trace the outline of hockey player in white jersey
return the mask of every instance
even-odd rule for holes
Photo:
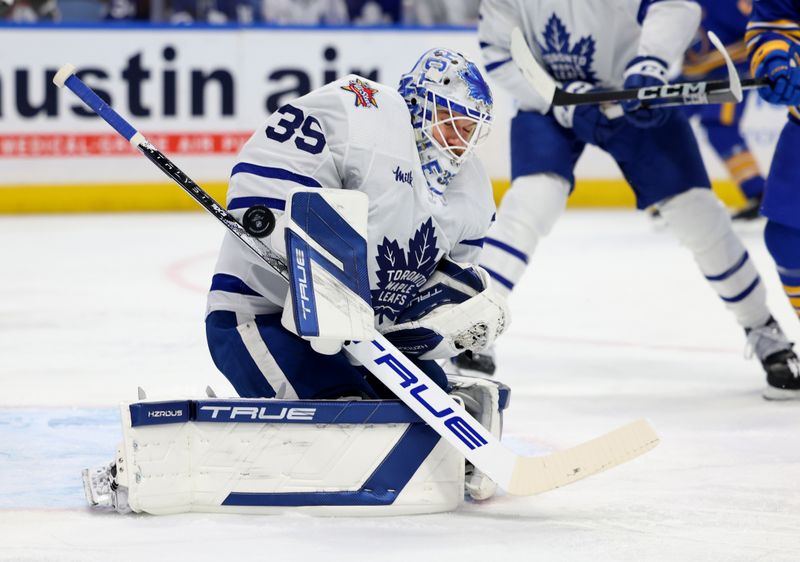
[[[452,357],[463,348],[478,351],[493,342],[509,323],[508,309],[487,273],[474,263],[495,211],[489,178],[473,152],[491,128],[492,96],[476,64],[448,49],[431,49],[401,79],[399,91],[352,74],[280,107],[245,143],[232,170],[226,204],[236,220],[286,261],[287,279],[248,248],[229,232],[224,239],[208,299],[207,338],[213,360],[242,398],[277,398],[280,405],[307,413],[325,407],[324,399],[395,398],[366,368],[351,363],[335,335],[358,340],[377,329],[439,385],[462,400],[466,409],[499,438],[502,412],[508,400],[508,387],[482,379],[446,375],[436,360]],[[82,473],[88,501],[95,506],[168,514],[198,507],[198,498],[162,487],[144,493],[127,479],[128,457],[137,456],[122,443],[114,463]],[[377,478],[388,494],[370,489],[353,495],[351,478],[375,475],[368,468],[385,457],[371,447],[369,437],[348,453],[348,467],[318,484],[327,491],[309,503],[294,496],[289,504],[262,501],[257,505],[339,505],[330,488],[343,487],[350,505],[372,505],[379,494],[379,505],[390,505],[409,478]],[[447,455],[430,457],[431,466],[419,470],[433,479],[421,482],[397,508],[414,512],[447,509],[451,504],[448,483],[456,482],[455,496],[462,481],[471,497],[485,500],[497,486],[469,465],[465,480],[445,474],[464,467],[444,460]],[[389,451],[418,450],[409,477],[437,450],[424,448],[435,445],[414,433]],[[226,504],[230,485],[226,476],[213,492],[223,495],[200,503],[215,510]],[[259,470],[278,470],[281,481],[291,481],[293,471],[277,462]],[[177,467],[175,454],[168,469],[160,465],[154,471],[182,475],[190,469]],[[369,424],[379,405],[367,405],[368,415],[363,421],[336,421],[342,424]],[[236,407],[213,405],[214,411],[255,410],[235,401]],[[192,408],[178,401],[168,415],[182,416]],[[124,428],[130,436],[137,426],[124,408]],[[304,298],[316,329],[306,331]],[[311,429],[302,447],[326,436]],[[233,422],[225,451],[238,445]],[[278,217],[272,234],[264,227],[271,212]],[[285,492],[268,477],[261,488]],[[298,408],[297,399],[315,400],[310,409]],[[199,496],[209,498],[209,486],[203,477]],[[239,459],[234,454],[228,464],[237,475]],[[129,490],[138,490],[136,500],[128,503]],[[308,488],[308,473],[303,472],[302,490]],[[252,494],[248,493],[244,505],[252,507]],[[192,478],[177,487],[193,487]],[[367,472],[358,468],[366,460]]]
[[[488,74],[515,96],[519,108],[511,124],[511,187],[498,209],[497,220],[487,236],[480,263],[507,293],[520,279],[540,239],[552,230],[574,186],[574,167],[587,142],[606,150],[616,161],[635,193],[639,210],[655,204],[678,239],[692,251],[702,274],[735,316],[767,373],[791,373],[799,361],[765,303],[765,288],[746,250],[731,228],[729,217],[711,190],[696,141],[684,115],[675,108],[643,109],[638,100],[625,102],[622,107],[591,105],[550,108],[526,81],[509,54],[510,33],[514,27],[520,27],[533,54],[567,91],[582,92],[597,88],[636,88],[666,83],[669,68],[680,60],[699,24],[700,7],[690,0],[483,0],[478,34]],[[461,356],[457,364],[493,370],[495,364],[485,356]]]
[[[289,191],[297,187],[349,189],[366,193],[369,197],[367,255],[375,327],[443,388],[466,386],[448,378],[436,361],[459,353],[452,336],[466,327],[429,322],[437,310],[475,299],[485,302],[477,316],[464,320],[482,328],[487,336],[478,345],[488,345],[509,322],[504,297],[486,298],[498,294],[487,273],[476,265],[481,243],[493,219],[495,210],[490,180],[473,151],[491,129],[492,95],[477,66],[460,54],[446,49],[433,49],[424,53],[409,73],[401,77],[399,90],[351,74],[280,107],[245,144],[232,171],[227,197],[228,208],[238,219],[255,204],[269,208],[282,220]],[[338,342],[302,339],[281,319],[287,292],[284,281],[229,234],[224,240],[208,297],[207,336],[212,359],[242,397],[329,399],[341,397],[394,398],[364,367],[351,365]],[[498,385],[468,385],[478,402],[488,403],[484,392],[498,398]],[[497,412],[473,411],[479,421],[498,430]],[[265,242],[279,253],[284,253],[283,235],[278,227]]]

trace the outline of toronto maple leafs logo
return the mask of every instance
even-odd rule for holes
[[[546,24],[543,35],[545,42],[539,46],[543,60],[551,75],[557,80],[563,82],[578,80],[591,83],[596,81],[595,72],[591,69],[595,52],[595,41],[591,35],[580,38],[574,45],[570,46],[571,37],[565,26],[554,13]]]
[[[378,288],[371,291],[373,308],[380,323],[387,319],[394,321],[400,312],[406,308],[431,275],[436,267],[439,252],[432,219],[427,219],[408,241],[408,252],[406,253],[397,242],[384,237],[383,242],[378,246],[377,265]]]
[[[480,72],[475,64],[471,62],[467,62],[466,68],[458,73],[459,77],[465,82],[470,96],[477,101],[485,103],[487,106],[491,106],[493,102],[490,88],[483,78]]]

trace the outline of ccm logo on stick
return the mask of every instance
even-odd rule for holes
[[[387,366],[400,376],[403,381],[400,385],[403,389],[408,389],[409,394],[437,418],[444,418],[444,425],[461,441],[471,450],[476,449],[488,443],[479,431],[472,427],[461,417],[455,414],[454,410],[448,406],[438,410],[421,395],[429,388],[424,383],[420,384],[418,378],[401,363],[397,358],[389,353],[375,360],[375,364]]]
[[[681,97],[698,96],[704,94],[706,89],[706,84],[702,82],[694,84],[668,84],[661,86],[654,86],[641,89],[638,94],[638,99],[652,99],[676,97]]]
[[[211,419],[234,420],[238,418],[248,418],[252,420],[279,420],[312,421],[316,412],[316,408],[290,408],[282,407],[278,413],[268,413],[268,407],[206,406],[202,406],[201,410],[211,411]]]

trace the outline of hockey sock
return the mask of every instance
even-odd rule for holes
[[[745,328],[760,326],[766,323],[770,316],[766,303],[766,292],[754,265],[741,241],[732,230],[728,213],[710,189],[694,188],[673,197],[659,206],[662,216],[681,243],[691,250],[698,265],[705,278],[736,317],[739,324]]]

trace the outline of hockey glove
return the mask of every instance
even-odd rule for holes
[[[759,95],[766,101],[773,104],[789,105],[791,106],[800,104],[800,68],[791,65],[790,52],[781,50],[774,50],[764,58],[755,71],[755,78],[768,78],[771,84],[758,89]]]
[[[633,59],[627,66],[624,75],[624,89],[636,89],[654,86],[666,85],[668,68],[665,62],[655,57],[644,57],[640,56]],[[643,108],[640,99],[622,101],[622,105],[627,120],[636,127],[645,128],[658,127],[664,125],[672,114],[672,108]]]
[[[461,264],[445,259],[438,264],[437,269],[410,304],[398,317],[394,325],[380,329],[382,334],[406,355],[426,360],[452,357],[466,350],[479,351],[489,346],[505,329],[510,321],[509,311],[504,297],[492,288],[488,273],[480,267]]]
[[[594,144],[603,144],[613,133],[616,129],[616,120],[610,119],[600,105],[588,105],[553,106],[553,116],[562,127],[572,129],[576,136],[583,142]],[[584,93],[595,89],[593,85],[586,82],[574,81],[564,85],[565,91],[572,93]]]

